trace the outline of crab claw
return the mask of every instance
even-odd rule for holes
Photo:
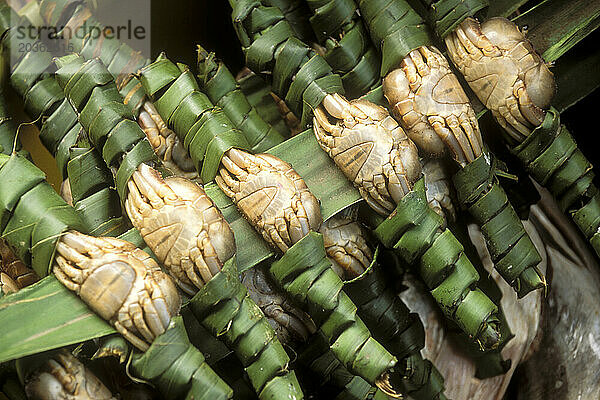
[[[365,100],[354,100],[349,102],[338,94],[326,96],[322,105],[315,110],[314,125],[315,136],[322,149],[327,152],[347,178],[352,181],[368,204],[379,214],[387,215],[393,211],[397,203],[411,190],[413,185],[420,176],[421,171],[416,148],[398,124],[385,109]]]
[[[224,193],[228,195],[242,213],[263,236],[267,242],[284,252],[311,231],[319,230],[322,220],[319,203],[298,174],[289,164],[272,155],[266,154],[253,155],[237,149],[231,149],[223,157],[219,174],[216,178],[217,183]]]
[[[251,298],[261,309],[273,327],[280,342],[287,345],[292,346],[297,343],[303,343],[307,341],[311,335],[315,333],[317,329],[314,322],[309,315],[300,309],[296,304],[292,303],[288,295],[273,282],[263,268],[259,267],[255,267],[247,270],[242,275],[242,282],[246,287]]]
[[[325,96],[322,103],[329,114],[334,118],[343,120],[352,123],[357,118],[366,120],[367,116],[360,108],[356,107],[350,102],[340,95],[336,93]]]
[[[332,267],[341,279],[349,280],[357,277],[364,273],[372,262],[373,257],[371,249],[368,246],[361,228],[359,224],[348,218],[340,216],[333,216],[322,224],[320,231],[323,236],[325,248],[327,254],[332,263]]]
[[[145,100],[140,110],[138,117],[138,122],[153,148],[155,152],[162,162],[164,167],[171,171],[174,175],[194,180],[199,180],[199,176],[192,159],[175,132],[168,128],[166,124],[154,106],[149,100]]]

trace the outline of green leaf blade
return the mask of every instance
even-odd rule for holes
[[[600,26],[600,0],[580,0],[574,1],[546,0],[514,19],[518,26],[527,26],[527,36],[537,50],[548,63],[557,60],[580,41]]]
[[[90,309],[74,294],[65,287],[53,276],[49,276],[30,286],[16,293],[0,299],[0,325],[2,329],[0,333],[0,363],[40,352],[107,335],[116,332],[113,328]],[[25,319],[33,323],[21,323]]]
[[[272,149],[268,152],[291,164],[296,171],[305,181],[308,187],[321,203],[321,209],[323,220],[325,220],[351,205],[362,200],[358,192],[326,153],[322,150],[317,142],[313,130],[309,129],[297,135]]]

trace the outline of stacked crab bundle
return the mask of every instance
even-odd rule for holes
[[[203,399],[300,399],[305,398],[445,400],[459,383],[444,379],[449,367],[434,355],[435,340],[448,333],[453,339],[446,352],[452,360],[476,365],[470,396],[501,397],[518,361],[534,338],[513,330],[515,318],[504,306],[524,303],[535,320],[547,285],[544,268],[549,259],[530,223],[523,224],[532,203],[515,201],[536,196],[527,175],[549,189],[561,210],[570,215],[599,254],[600,204],[591,166],[549,103],[555,90],[553,74],[517,26],[504,18],[483,19],[490,5],[484,0],[230,0],[232,19],[248,68],[236,76],[217,55],[198,44],[196,69],[161,54],[153,62],[117,38],[93,35],[106,30],[87,1],[41,0],[0,5],[1,42],[9,69],[0,98],[0,320],[8,326],[32,324],[1,335],[7,350],[0,349],[0,398],[120,398],[150,396]],[[9,89],[21,98],[46,150],[55,158],[62,181],[59,196],[22,146],[3,97]],[[518,182],[505,182],[502,177],[516,179],[483,139],[490,124],[481,124],[472,102],[437,43],[445,44],[448,56],[504,132],[509,150],[522,164]],[[445,324],[440,335],[432,330],[432,315],[416,313],[405,292],[405,283],[416,280]],[[63,45],[38,53],[45,39],[23,37],[18,33],[43,24],[54,26]],[[513,196],[515,188],[535,194]],[[37,319],[23,323],[23,314]]]

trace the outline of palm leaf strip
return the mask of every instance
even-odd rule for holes
[[[206,94],[215,106],[221,107],[234,125],[245,134],[252,151],[256,153],[263,152],[286,140],[283,136],[263,119],[255,108],[253,108],[225,64],[216,58],[215,53],[209,53],[198,45],[198,81],[200,89]]]

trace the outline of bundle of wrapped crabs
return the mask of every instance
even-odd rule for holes
[[[1,1],[0,20],[4,72],[0,102],[0,399],[384,399],[591,399],[600,397],[599,314],[600,194],[595,185],[593,168],[554,108],[555,77],[548,67],[553,53],[540,54],[514,21],[490,16],[488,0],[230,0],[232,21],[248,67],[238,73],[229,69],[215,54],[198,45],[198,64],[190,68],[162,53],[153,61],[117,38],[91,34],[105,29],[90,2],[68,0]],[[20,118],[39,129],[39,140],[55,159],[63,184],[54,189],[20,141]],[[19,33],[43,25],[57,26],[61,46],[45,46],[43,37],[25,37]],[[5,99],[14,96],[26,117],[13,117]]]

